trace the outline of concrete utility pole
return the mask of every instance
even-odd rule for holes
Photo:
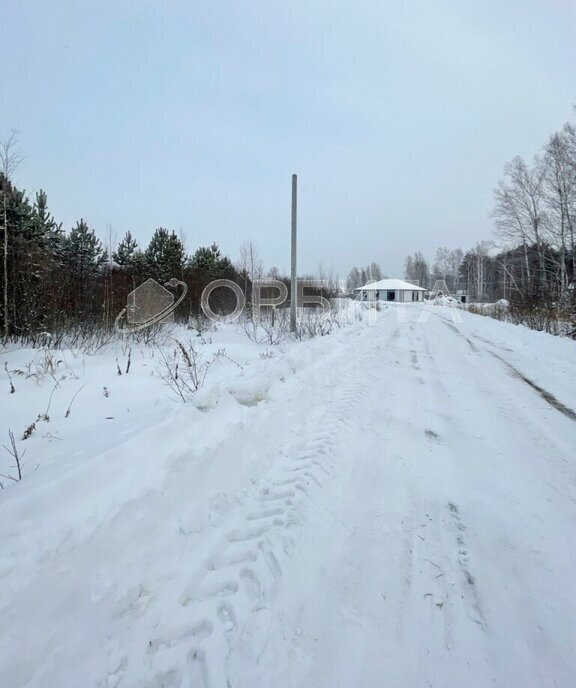
[[[297,319],[297,174],[292,174],[292,198],[291,221],[291,287],[290,296],[291,300],[290,321],[290,328],[292,333],[296,333]]]

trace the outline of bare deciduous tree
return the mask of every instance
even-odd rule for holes
[[[486,261],[489,255],[489,251],[491,246],[490,242],[486,241],[482,241],[477,243],[472,252],[474,259],[472,267],[472,277],[476,298],[481,300],[484,296],[486,292]]]
[[[435,280],[443,280],[446,284],[451,292],[455,292],[458,288],[460,268],[463,258],[463,253],[461,249],[457,249],[451,250],[445,247],[439,247],[436,252],[435,261],[433,268],[433,276]]]
[[[545,189],[546,198],[550,211],[550,227],[555,243],[559,247],[558,268],[559,272],[558,279],[560,295],[565,296],[568,284],[567,275],[566,256],[569,250],[574,262],[574,239],[576,219],[576,166],[571,164],[569,152],[569,142],[566,133],[562,131],[551,136],[545,150],[547,165],[547,169]]]
[[[405,263],[405,279],[415,284],[424,288],[427,288],[429,280],[429,269],[428,264],[422,253],[417,251],[414,255],[406,258]]]
[[[350,293],[353,293],[355,289],[356,289],[364,285],[361,283],[361,276],[360,272],[357,267],[353,267],[350,272],[347,279],[347,288]]]
[[[253,282],[255,280],[262,279],[264,271],[263,263],[259,256],[254,242],[250,241],[246,241],[241,244],[239,251],[239,259],[237,267],[245,276],[245,295],[248,291],[247,281]]]
[[[526,281],[530,281],[530,266],[528,256],[529,245],[535,244],[538,254],[540,285],[544,291],[547,285],[545,258],[545,251],[547,224],[545,184],[547,173],[547,160],[537,155],[531,167],[519,156],[515,156],[504,168],[506,181],[500,181],[498,186],[494,191],[496,203],[493,213],[497,227],[503,237],[523,246],[525,259]]]

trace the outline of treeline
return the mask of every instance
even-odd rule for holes
[[[574,308],[576,276],[576,128],[569,122],[552,136],[530,163],[517,156],[504,166],[504,175],[494,190],[495,205],[492,214],[495,226],[494,241],[482,241],[470,250],[439,248],[431,267],[420,251],[408,257],[405,263],[405,278],[430,289],[436,280],[444,279],[451,292],[466,291],[474,301],[490,301],[505,298],[519,308],[562,308],[568,311]]]
[[[545,300],[545,292],[535,288],[534,282],[526,284],[523,280],[523,271],[527,253],[530,271],[535,274],[540,262],[536,246],[520,247],[499,251],[495,251],[493,242],[485,241],[477,243],[475,247],[464,252],[460,248],[452,250],[443,247],[437,249],[435,261],[430,265],[421,252],[408,256],[405,262],[405,279],[431,289],[438,280],[443,280],[451,293],[466,292],[474,301],[493,301],[503,298],[508,300],[527,297],[538,300]],[[547,245],[544,255],[547,274],[554,275],[559,261],[558,251]],[[573,271],[569,268],[566,274],[569,284],[563,293],[565,297],[570,297],[571,293],[570,285],[573,281]],[[558,300],[559,289],[552,292],[552,300]],[[551,278],[548,285],[555,284]]]
[[[519,156],[514,157],[504,168],[504,177],[494,190],[495,202],[493,213],[496,229],[496,241],[508,247],[502,256],[503,268],[511,283],[511,294],[527,300],[568,302],[573,299],[576,274],[576,128],[567,122],[561,130],[553,134],[531,162],[526,162]]]
[[[385,278],[378,263],[373,262],[365,267],[353,267],[349,272],[346,283],[347,290],[349,293],[353,293],[355,289],[359,288],[370,282],[378,281]]]
[[[49,333],[98,327],[104,330],[111,330],[116,316],[126,306],[128,293],[150,276],[162,284],[173,277],[186,282],[190,295],[178,316],[188,318],[191,309],[199,306],[200,296],[205,286],[214,279],[223,278],[231,280],[249,289],[250,279],[247,270],[235,267],[229,258],[223,255],[216,244],[199,248],[191,255],[187,254],[183,242],[175,232],[161,227],[155,230],[147,246],[141,247],[128,231],[115,249],[106,248],[83,218],[66,233],[50,212],[46,193],[40,190],[32,200],[9,180],[5,169],[0,174],[0,202],[2,233],[2,260],[0,264],[0,283],[2,292],[0,330],[4,340],[29,336],[43,332]]]

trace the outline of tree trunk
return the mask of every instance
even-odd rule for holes
[[[525,286],[529,284],[531,280],[530,267],[529,263],[528,248],[526,241],[524,240],[523,244],[524,256],[525,267],[526,273],[526,277]]]
[[[3,217],[4,239],[3,267],[4,273],[3,295],[4,315],[4,338],[7,339],[9,332],[8,296],[9,285],[8,270],[8,236],[7,213],[6,188],[4,188],[3,195]],[[5,178],[4,182],[6,186],[7,181]]]

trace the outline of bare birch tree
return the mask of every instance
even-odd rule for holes
[[[571,164],[569,156],[569,149],[566,133],[562,131],[551,136],[545,150],[547,161],[547,169],[545,189],[547,203],[549,207],[550,227],[554,241],[559,250],[558,259],[558,279],[560,296],[564,296],[568,287],[566,257],[570,253],[574,261],[574,238],[576,222],[576,167]]]
[[[567,164],[576,174],[576,127],[567,122],[562,131],[565,148],[564,149]],[[576,282],[576,223],[574,220],[569,228],[570,238],[570,242],[572,269],[572,278]],[[572,205],[572,218],[576,217],[576,211]],[[576,199],[572,202],[576,205]]]
[[[493,213],[497,227],[500,231],[500,236],[522,246],[524,251],[526,278],[530,282],[529,246],[535,244],[538,256],[540,283],[541,288],[545,290],[547,282],[545,256],[546,223],[547,219],[545,201],[545,182],[547,171],[547,164],[545,159],[537,156],[532,166],[528,166],[520,156],[516,156],[505,167],[506,181],[500,181],[494,192],[496,204]]]
[[[237,264],[238,270],[244,274],[245,282],[245,294],[248,294],[248,280],[252,281],[263,278],[264,270],[263,263],[258,254],[256,246],[253,241],[246,241],[241,244],[239,251],[239,260]]]

